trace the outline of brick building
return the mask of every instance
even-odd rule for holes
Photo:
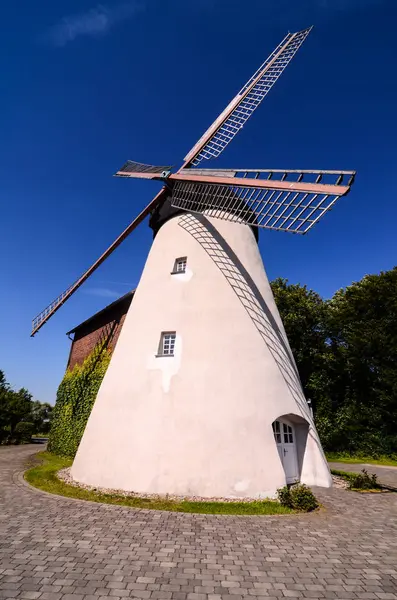
[[[83,322],[67,333],[69,337],[73,334],[72,342],[67,367],[68,369],[72,369],[77,364],[82,364],[85,359],[92,351],[99,341],[104,341],[113,350],[116,344],[124,322],[125,317],[134,295],[135,290],[129,292],[104,308]]]

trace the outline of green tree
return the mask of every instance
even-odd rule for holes
[[[20,421],[29,421],[31,414],[32,396],[26,389],[22,388],[16,392],[9,389],[5,395],[4,410],[5,416],[12,437],[16,426]]]
[[[17,391],[13,390],[7,381],[4,372],[0,370],[0,443],[9,442],[16,443],[29,440],[31,433],[40,432],[45,432],[49,430],[52,408],[49,404],[43,404],[37,401],[32,401],[32,396],[27,389],[23,388]]]
[[[289,284],[286,279],[279,278],[270,283],[287,335],[297,366],[306,396],[312,398],[314,406],[324,393],[325,366],[327,350],[327,334],[325,326],[327,306],[317,293],[299,284]]]
[[[8,384],[6,381],[5,375],[3,371],[1,369],[0,372],[0,392],[5,389],[8,389]]]
[[[397,452],[397,266],[391,270],[377,275],[368,275],[344,289],[337,292],[328,304],[327,327],[334,355],[333,384],[330,389],[334,434],[331,443],[334,449],[373,454]]]
[[[4,372],[0,370],[0,444],[8,434],[7,425],[8,427],[8,420],[6,408],[8,404],[7,399],[8,392],[9,386],[6,380]]]
[[[42,403],[38,401],[33,401],[31,408],[31,419],[30,419],[34,426],[34,433],[41,433],[48,434],[50,430],[53,410],[53,407],[48,403]]]

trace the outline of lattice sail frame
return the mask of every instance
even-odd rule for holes
[[[236,96],[185,157],[185,166],[189,165],[198,166],[203,159],[209,159],[218,157],[244,125],[266,96],[284,71],[311,31],[311,27],[296,33],[289,33],[243,87]]]
[[[116,176],[121,177],[125,177],[146,178],[151,179],[164,178],[168,176],[171,172],[172,166],[159,166],[136,162],[135,161],[127,160],[125,164],[117,171]]]
[[[226,179],[239,171],[229,171],[228,175],[220,177],[213,176],[213,182],[204,182],[184,180],[175,180],[172,193],[172,206],[187,211],[267,229],[303,234],[307,233],[324,214],[331,209],[340,196],[347,194],[354,180],[355,171],[287,171],[279,170],[273,171],[265,170],[244,172],[244,177],[235,179],[236,183],[224,184]],[[335,179],[335,183],[320,183],[324,177]],[[303,181],[307,176],[315,176],[315,182]],[[278,180],[273,181],[269,178],[275,174],[281,176]],[[261,180],[260,175],[267,175],[267,180]],[[286,181],[291,174],[295,181]],[[201,174],[208,174],[211,170],[203,170]],[[255,178],[246,176],[255,174]]]

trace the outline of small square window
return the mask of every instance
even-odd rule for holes
[[[186,271],[187,261],[187,257],[180,257],[175,260],[173,269],[172,274],[184,273]]]
[[[176,332],[162,332],[157,356],[174,356],[175,343],[176,339]]]

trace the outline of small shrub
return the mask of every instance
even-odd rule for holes
[[[306,485],[302,484],[295,484],[290,488],[290,492],[293,508],[306,512],[309,512],[318,508],[318,503],[312,491]]]
[[[349,489],[376,489],[380,487],[377,480],[377,475],[375,474],[370,475],[365,468],[360,473],[356,474],[352,474],[349,480]]]
[[[292,504],[292,500],[290,491],[290,487],[286,486],[283,487],[277,490],[277,496],[279,501],[281,505],[289,508],[293,508]]]
[[[364,469],[359,473],[353,472],[349,472],[337,470],[331,470],[332,474],[342,478],[348,482],[348,490],[366,490],[381,489],[382,487],[378,482],[376,474],[371,475]]]
[[[312,491],[305,484],[296,484],[291,486],[285,486],[277,491],[278,499],[283,506],[304,512],[309,512],[319,507],[318,503]]]
[[[0,428],[0,445],[2,444],[6,445],[10,443],[11,439],[11,431],[10,426],[6,426],[2,428]]]
[[[33,433],[35,428],[33,423],[27,422],[20,422],[15,426],[14,433],[15,443],[26,443],[30,442]]]

